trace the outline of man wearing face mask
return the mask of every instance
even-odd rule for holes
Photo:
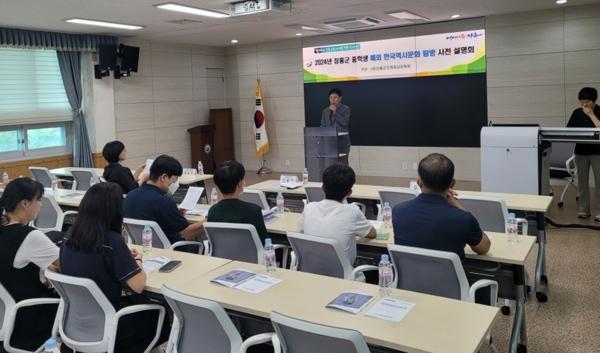
[[[140,187],[129,192],[124,202],[124,215],[128,218],[153,221],[157,223],[172,243],[183,240],[195,240],[201,233],[203,229],[202,223],[190,223],[185,219],[174,200],[168,195],[176,191],[178,184],[178,177],[182,175],[183,169],[180,163],[174,157],[162,155],[155,159],[150,169],[150,175],[148,181]],[[177,248],[189,252],[194,252],[193,246]]]
[[[578,218],[586,218],[590,217],[589,174],[590,165],[594,171],[595,186],[595,215],[594,220],[600,222],[600,145],[596,144],[587,144],[577,143],[575,149],[575,163],[577,167],[578,181],[579,205]],[[575,109],[570,118],[567,127],[600,128],[600,108],[595,104],[598,97],[597,90],[591,87],[584,87],[579,91],[578,98],[582,108]]]
[[[341,244],[351,264],[354,264],[356,257],[356,237],[361,237],[372,239],[376,237],[376,230],[357,206],[346,202],[347,197],[352,194],[352,188],[356,179],[355,174],[351,167],[344,164],[335,164],[326,168],[322,177],[322,188],[325,194],[325,199],[321,201],[308,203],[305,207],[300,222],[300,232],[310,235],[334,238]]]
[[[350,150],[349,123],[351,113],[351,109],[346,105],[342,104],[342,92],[339,88],[334,88],[329,91],[329,99],[330,105],[322,111],[321,123],[320,127],[336,127],[338,132],[348,133],[338,140],[341,145],[339,149],[341,153],[345,153],[345,156],[341,158],[341,163],[348,165],[348,158]]]

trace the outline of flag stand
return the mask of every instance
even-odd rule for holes
[[[260,168],[259,169],[256,173],[258,175],[272,174],[272,170],[266,166],[266,160],[263,155],[262,163]]]

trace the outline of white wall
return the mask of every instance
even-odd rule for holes
[[[267,157],[270,167],[278,171],[300,172],[304,168],[302,130],[304,124],[304,107],[301,47],[365,40],[372,40],[462,30],[485,28],[487,33],[488,79],[488,119],[495,122],[538,122],[545,126],[563,126],[577,104],[577,90],[586,85],[600,87],[600,4],[554,9],[424,25],[307,38],[253,45],[244,45],[228,48],[226,54],[226,70],[229,102],[234,111],[236,157],[252,170],[259,163],[254,153],[252,129],[254,87],[257,78],[261,78],[271,151]],[[463,180],[480,180],[480,156],[478,148],[383,147],[353,146],[351,153],[351,164],[360,175],[414,177],[416,173],[412,166],[428,153],[441,151],[453,159],[457,167],[456,178]],[[327,98],[323,97],[323,106],[327,106]]]
[[[211,80],[221,80],[221,78],[207,77],[207,68],[224,68],[224,48],[144,42],[123,41],[127,44],[141,47],[138,72],[129,77],[114,81],[115,137],[125,143],[128,153],[128,159],[125,164],[129,166],[139,165],[149,158],[165,153],[176,157],[184,166],[190,166],[190,140],[187,129],[197,125],[208,123],[208,109],[225,107],[227,103],[223,94],[210,94],[207,88],[212,86]]]

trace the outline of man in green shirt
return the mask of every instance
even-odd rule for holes
[[[240,200],[239,198],[245,186],[245,167],[237,161],[231,160],[223,163],[216,168],[213,177],[215,182],[223,197],[221,201],[214,205],[210,208],[207,217],[207,222],[221,222],[251,224],[255,227],[262,243],[268,236],[261,208],[257,205]]]

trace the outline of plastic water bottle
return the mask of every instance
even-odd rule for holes
[[[210,197],[210,201],[211,205],[214,205],[219,202],[218,197],[218,193],[216,188],[214,187],[213,186]]]
[[[54,338],[50,338],[44,342],[44,353],[60,353],[60,350],[56,341]]]
[[[151,252],[152,248],[152,231],[150,226],[149,225],[145,225],[143,230],[142,233],[142,250],[144,254],[147,254]]]
[[[200,175],[204,174],[203,165],[201,161],[198,161],[197,170],[198,170],[198,174]]]
[[[265,240],[264,251],[264,259],[267,273],[271,274],[275,272],[276,270],[276,260],[275,251],[272,242],[271,238],[266,238]]]
[[[4,171],[2,177],[2,182],[5,186],[6,185],[9,183],[9,176],[7,171]]]
[[[389,204],[389,202],[385,202],[382,210],[383,214],[383,220],[385,229],[386,228],[391,228],[392,226],[392,209]]]
[[[54,176],[52,176],[51,181],[51,185],[52,193],[55,195],[58,190],[58,182]]]
[[[389,260],[389,256],[386,254],[382,254],[380,262],[378,267],[379,277],[379,293],[381,297],[385,297],[390,296],[393,279],[393,273],[392,266]]]
[[[518,225],[515,214],[510,212],[506,221],[506,232],[508,237],[509,243],[513,244],[516,243],[517,239],[518,229]]]
[[[305,167],[303,171],[302,177],[303,179],[303,184],[307,184],[309,180],[308,169]]]
[[[284,212],[284,198],[282,193],[280,192],[278,192],[276,199],[276,213],[282,215]]]

